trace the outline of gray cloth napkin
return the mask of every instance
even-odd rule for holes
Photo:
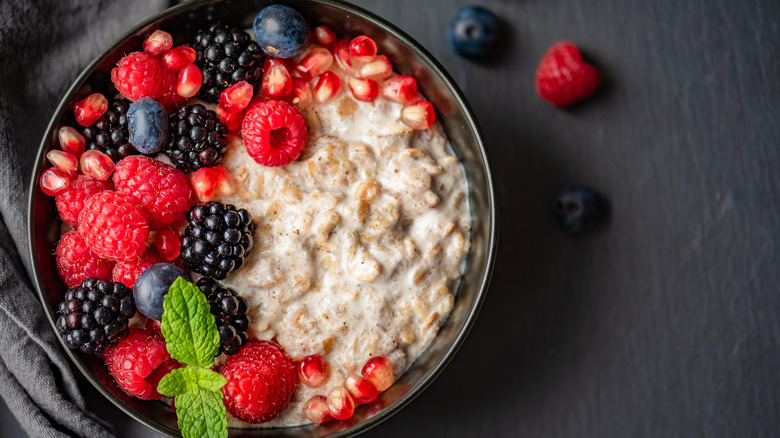
[[[74,369],[55,337],[30,282],[26,220],[28,181],[38,145],[44,130],[61,97],[78,74],[100,51],[132,26],[168,6],[167,0],[133,0],[130,8],[126,0],[2,0],[0,4],[0,158],[0,297],[0,395],[30,437],[111,437],[110,427],[85,412],[85,401],[74,377]]]

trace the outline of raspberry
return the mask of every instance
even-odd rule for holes
[[[276,342],[262,340],[251,340],[235,355],[229,356],[220,372],[227,379],[227,383],[222,389],[224,396],[224,403],[228,412],[236,418],[251,423],[261,423],[269,421],[275,417],[287,406],[296,384],[296,372],[294,363]]]
[[[162,336],[153,332],[141,329],[131,328],[127,337],[104,350],[103,357],[110,372],[119,386],[128,394],[146,400],[152,400],[161,398],[161,394],[156,389],[161,378],[172,370],[182,366],[179,362],[172,358],[166,349],[166,345]]]
[[[82,237],[74,230],[66,233],[62,235],[56,249],[56,262],[59,275],[69,288],[78,286],[83,280],[93,277],[100,279],[107,279],[111,278],[112,263],[108,260],[101,258],[90,249]]]
[[[78,216],[88,198],[97,193],[108,190],[113,190],[113,184],[109,181],[99,181],[85,175],[78,175],[71,180],[69,186],[58,193],[55,198],[57,209],[62,220],[69,225],[74,228],[78,226]]]
[[[112,271],[112,282],[120,282],[132,289],[138,276],[147,268],[160,261],[159,257],[151,250],[147,250],[142,256],[137,259],[129,261],[121,261],[116,263]]]
[[[553,105],[562,108],[567,107],[593,94],[600,85],[602,80],[601,74],[591,65],[584,62],[577,47],[569,42],[563,41],[557,43],[550,48],[544,56],[536,72],[536,90],[541,97]]]
[[[79,233],[92,250],[98,255],[109,260],[122,261],[134,260],[139,257],[145,252],[149,231],[148,221],[143,212],[142,207],[135,205],[122,194],[112,191],[105,191],[94,195],[85,202],[84,208],[79,215]]]
[[[164,228],[169,225],[182,220],[190,205],[191,190],[186,176],[183,172],[168,164],[145,156],[130,156],[117,163],[112,178],[117,192],[121,193],[130,201],[142,207],[145,214],[148,219],[150,228],[155,230]]]
[[[122,58],[111,72],[111,79],[118,91],[130,100],[134,101],[142,97],[153,97],[169,109],[175,108],[185,100],[176,94],[176,85],[178,77],[176,72],[166,69],[160,56],[150,56],[143,52],[133,52]]]
[[[307,137],[307,128],[298,108],[283,101],[268,99],[254,105],[247,110],[242,126],[241,132],[249,154],[256,162],[266,166],[278,167],[285,166],[299,157],[305,145]]]

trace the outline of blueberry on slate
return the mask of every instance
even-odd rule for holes
[[[489,55],[495,48],[499,41],[499,22],[492,12],[482,7],[476,6],[470,6],[459,10],[450,22],[447,31],[447,38],[449,43],[458,54],[469,57],[483,57]]]
[[[146,154],[151,154],[160,151],[167,139],[168,127],[168,117],[163,105],[151,97],[141,97],[130,105],[127,114],[128,123],[129,141],[139,152]]]
[[[311,29],[301,14],[296,10],[284,5],[273,5],[265,8],[255,17],[253,28],[255,37],[263,52],[270,56],[278,58],[291,58],[299,54],[308,46],[311,36]]]
[[[163,312],[163,300],[173,282],[179,277],[189,281],[187,274],[181,268],[169,263],[157,263],[144,270],[137,278],[133,290],[133,294],[137,310],[146,317],[156,320],[161,320]]]
[[[563,227],[568,231],[575,234],[590,230],[598,223],[601,216],[602,216],[603,204],[599,196],[590,188],[580,185],[570,185],[563,188],[556,197],[553,208]]]

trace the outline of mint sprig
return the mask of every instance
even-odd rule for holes
[[[227,418],[221,389],[227,382],[224,377],[210,369],[219,350],[219,333],[205,296],[198,287],[180,277],[175,280],[164,299],[161,329],[168,351],[172,357],[189,366],[173,370],[161,379],[157,389],[161,394],[175,398],[177,418],[183,437],[223,438],[227,436]]]

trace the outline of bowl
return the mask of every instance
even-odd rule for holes
[[[453,357],[473,324],[485,296],[492,270],[497,238],[497,213],[496,196],[489,159],[477,121],[459,89],[437,61],[423,48],[402,31],[382,18],[351,4],[329,0],[281,1],[301,12],[312,25],[326,24],[342,36],[368,35],[376,41],[380,51],[392,61],[397,72],[414,76],[422,93],[433,103],[439,120],[465,170],[472,213],[471,247],[452,311],[435,339],[398,380],[373,403],[359,407],[349,420],[290,428],[241,430],[229,429],[231,437],[258,437],[273,436],[296,437],[352,436],[375,426],[409,403],[427,387]],[[195,30],[216,19],[243,28],[250,28],[255,15],[271,2],[258,0],[192,0],[161,12],[136,26],[107,48],[82,71],[59,104],[43,136],[30,182],[28,213],[28,236],[35,286],[53,330],[58,304],[66,289],[57,274],[54,253],[60,230],[54,199],[44,194],[38,187],[38,180],[46,166],[45,154],[58,145],[57,132],[62,125],[73,125],[71,108],[89,92],[110,90],[110,71],[124,54],[140,49],[144,37],[159,27],[171,33],[175,41],[189,41]],[[136,420],[165,435],[178,436],[175,413],[161,402],[145,401],[127,396],[115,383],[99,357],[66,349],[67,353],[81,373],[109,400]]]

